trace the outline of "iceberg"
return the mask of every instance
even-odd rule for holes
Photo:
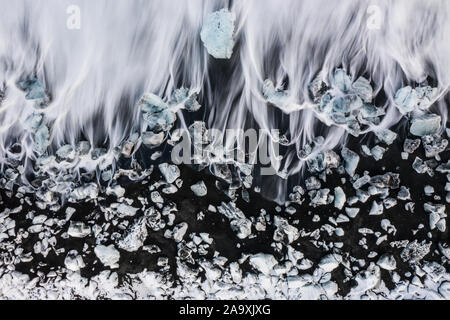
[[[229,59],[233,53],[234,41],[233,37],[235,26],[235,20],[236,18],[234,13],[230,12],[226,9],[222,9],[212,13],[207,16],[201,30],[200,37],[209,54],[218,59]]]

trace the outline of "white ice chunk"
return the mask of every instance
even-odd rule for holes
[[[170,184],[174,182],[180,176],[180,172],[179,168],[175,165],[170,165],[166,163],[163,163],[159,165],[159,169],[164,178],[165,178],[166,182]]]
[[[336,187],[334,190],[334,194],[335,196],[334,201],[334,205],[337,209],[341,210],[343,207],[346,201],[346,196],[342,188],[340,187]]]
[[[195,195],[199,197],[203,197],[207,195],[207,188],[204,182],[202,181],[199,182],[195,184],[190,187],[192,191],[193,191]]]
[[[350,176],[354,175],[360,159],[359,155],[345,147],[341,150],[341,154],[344,160],[344,166],[346,171]]]
[[[270,275],[275,265],[277,265],[277,260],[275,259],[273,255],[267,254],[259,253],[254,255],[253,255],[249,258],[249,262],[251,266],[255,268],[257,270],[265,275]]]
[[[120,254],[118,250],[112,244],[108,246],[101,245],[97,245],[94,250],[94,252],[103,265],[112,269],[117,268],[119,267],[118,262],[120,258]]]
[[[432,135],[438,132],[441,126],[441,116],[434,114],[423,114],[412,119],[411,124],[410,131],[412,135],[421,136]]]
[[[396,261],[393,255],[389,254],[383,254],[379,259],[377,262],[377,266],[378,265],[383,269],[391,271],[396,269]]]
[[[233,53],[234,41],[233,37],[235,26],[235,20],[236,18],[234,13],[230,12],[226,9],[222,9],[208,15],[205,20],[200,35],[201,39],[209,54],[218,59],[229,59]]]

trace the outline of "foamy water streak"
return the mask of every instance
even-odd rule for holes
[[[89,1],[41,0],[0,0],[0,79],[6,93],[0,108],[0,160],[10,156],[10,149],[16,142],[22,146],[19,156],[23,161],[34,159],[30,136],[23,128],[23,120],[35,110],[15,84],[21,78],[35,74],[43,83],[52,97],[50,105],[42,111],[51,130],[52,150],[66,143],[75,144],[83,135],[94,146],[116,146],[133,132],[141,129],[140,113],[134,105],[144,92],[152,92],[166,99],[175,87],[199,88],[205,100],[204,109],[209,127],[218,129],[254,127],[278,129],[288,137],[289,148],[282,161],[273,158],[274,166],[290,175],[299,172],[304,164],[296,157],[296,151],[315,137],[318,131],[326,138],[323,148],[333,148],[345,144],[347,133],[342,128],[325,125],[311,109],[308,85],[320,71],[327,77],[338,67],[342,67],[355,79],[362,74],[369,78],[377,93],[383,90],[387,97],[388,112],[380,126],[370,127],[370,131],[392,126],[402,118],[392,104],[392,97],[396,90],[406,84],[424,81],[428,75],[436,81],[441,97],[446,94],[450,84],[450,44],[447,37],[450,27],[450,4],[447,0],[423,1],[398,0],[386,1],[264,0],[242,1],[175,1],[101,0]],[[199,34],[206,14],[221,8],[229,8],[237,17],[236,44],[232,60],[223,62],[229,71],[226,75],[212,74],[219,68],[208,68],[215,64],[202,45]],[[264,79],[271,79],[277,86],[286,85],[291,94],[289,105],[281,110],[265,101],[261,93]],[[66,29],[67,7],[74,4],[81,8],[81,30]],[[371,14],[366,11],[370,5],[378,6],[380,13],[379,29],[371,30],[366,27]],[[441,101],[433,111],[440,112],[445,124],[447,117],[447,105]],[[225,141],[231,148],[235,141]]]

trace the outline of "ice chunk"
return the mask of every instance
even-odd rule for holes
[[[122,237],[118,242],[118,247],[129,252],[133,252],[136,251],[143,246],[144,242],[146,239],[148,234],[144,219],[140,217]]]
[[[197,100],[197,94],[198,93],[189,91],[187,88],[182,87],[173,91],[172,98],[172,102],[178,104],[183,104],[184,107],[187,111],[192,112],[198,111],[201,107]]]
[[[201,39],[209,54],[218,59],[229,59],[233,53],[234,41],[233,37],[235,25],[234,26],[236,17],[234,13],[230,12],[226,9],[222,9],[208,15],[205,20],[200,35]]]
[[[297,228],[289,224],[287,220],[282,218],[278,216],[274,216],[274,224],[277,228],[274,232],[273,239],[278,242],[282,242],[290,244],[299,238],[300,234]]]
[[[76,250],[70,250],[67,255],[64,261],[66,268],[74,272],[76,272],[85,267],[85,264],[82,258],[78,253]]]
[[[218,207],[218,211],[230,220],[230,224],[233,231],[235,231],[239,239],[244,239],[248,237],[251,233],[251,226],[252,224],[250,220],[246,218],[244,214],[240,209],[236,207],[235,203],[231,202],[227,204],[222,202],[221,206]]]
[[[346,196],[342,188],[340,187],[336,187],[334,190],[334,196],[335,194],[334,201],[334,206],[341,211],[346,201]]]
[[[58,149],[56,153],[59,158],[64,159],[73,159],[75,156],[75,152],[72,146],[70,145],[64,145]]]
[[[318,265],[320,268],[327,272],[331,272],[338,267],[341,262],[342,262],[342,258],[340,255],[336,254],[329,254],[322,258]]]
[[[94,252],[103,265],[112,269],[117,268],[119,267],[118,262],[120,258],[120,254],[118,250],[115,249],[114,245],[110,244],[112,245],[107,246],[101,245],[97,245],[94,250]]]
[[[434,114],[422,114],[424,115],[417,116],[412,119],[411,124],[410,130],[411,134],[418,136],[432,135],[438,132],[441,126],[441,116]]]
[[[402,88],[397,91],[394,98],[394,101],[397,107],[402,114],[406,114],[414,110],[417,105],[419,101],[416,90],[415,90],[409,86]]]
[[[69,227],[68,232],[69,236],[76,238],[83,238],[87,236],[91,233],[91,228],[83,223],[84,222],[71,221]]]
[[[434,135],[433,135],[422,136],[422,140],[425,151],[426,157],[429,157],[428,158],[437,156],[441,152],[445,151],[448,145],[448,140],[441,137],[442,136]]]
[[[370,210],[369,215],[381,215],[383,212],[383,204],[381,203],[376,202],[378,201],[373,201],[372,206]]]
[[[36,132],[34,136],[34,150],[40,155],[44,154],[46,152],[47,148],[50,144],[50,135],[48,127],[44,125],[42,125]]]
[[[43,118],[43,115],[39,113],[33,113],[26,118],[24,122],[24,127],[26,130],[33,131],[37,130],[40,126],[42,122]]]
[[[334,72],[332,80],[332,84],[344,93],[348,92],[352,86],[351,79],[343,69],[336,69]]]
[[[371,149],[371,153],[373,157],[376,161],[378,161],[382,159],[384,154],[386,150],[385,148],[379,146],[375,146],[375,147]]]
[[[180,177],[180,172],[179,168],[175,165],[170,165],[166,163],[163,163],[159,165],[159,169],[161,173],[165,179],[167,183],[171,184],[174,183],[177,178]]]
[[[348,217],[352,218],[356,217],[360,210],[359,208],[345,208],[346,213],[348,216]]]
[[[32,79],[27,79],[19,82],[18,85],[21,89],[27,92],[27,93],[25,97],[29,100],[46,99],[46,94],[43,86],[39,80],[40,79],[34,78],[30,78]]]
[[[281,108],[285,107],[287,105],[288,101],[288,92],[285,91],[275,87],[272,81],[268,79],[264,81],[263,88],[263,94],[266,100],[271,103]]]
[[[274,266],[278,264],[277,260],[275,259],[273,255],[267,254],[260,253],[250,256],[249,261],[250,265],[258,271],[265,275],[269,275],[272,273]]]
[[[149,129],[156,132],[163,131],[167,131],[171,129],[176,120],[176,115],[162,99],[155,95],[150,93],[151,94],[145,94],[141,99],[138,104],[141,109],[143,113],[143,119],[147,124]]]
[[[377,264],[378,265],[383,269],[391,271],[396,269],[396,261],[393,255],[389,254],[384,254],[378,259]]]
[[[144,132],[141,137],[142,138],[142,142],[146,145],[154,147],[162,144],[165,138],[165,133],[162,131],[158,133],[156,133],[149,131],[151,132]]]
[[[341,154],[344,160],[344,166],[346,171],[350,176],[354,175],[360,159],[360,157],[354,152],[345,147],[341,150]]]
[[[416,140],[409,139],[405,139],[404,144],[404,148],[405,152],[409,153],[410,154],[414,153],[420,145],[420,139],[414,139]]]
[[[371,86],[369,81],[365,78],[363,77],[359,77],[353,84],[353,90],[364,102],[369,103],[372,101],[373,95],[373,90]]]
[[[195,184],[190,187],[192,191],[193,191],[195,195],[199,197],[203,197],[207,195],[207,188],[204,182],[202,181],[199,182]]]
[[[83,200],[88,198],[93,199],[97,198],[99,190],[97,184],[93,183],[89,183],[79,187],[73,190],[71,194],[71,198],[76,201],[78,201]]]
[[[388,145],[391,145],[397,137],[397,134],[392,131],[388,129],[385,129],[375,132],[375,134],[377,137],[379,139],[384,142]]]

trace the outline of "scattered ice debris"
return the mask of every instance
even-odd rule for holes
[[[331,272],[338,267],[341,262],[342,262],[342,258],[340,255],[336,254],[329,254],[324,257],[323,257],[319,263],[319,267],[325,271],[327,272]]]
[[[435,98],[437,93],[437,89],[429,87],[419,87],[415,89],[411,88],[409,85],[398,90],[394,97],[394,101],[397,107],[402,114],[406,114],[416,110],[425,110],[429,108],[433,99]]]
[[[119,266],[118,261],[119,263],[120,255],[119,251],[115,249],[114,245],[110,244],[112,245],[107,246],[101,245],[97,245],[94,250],[95,254],[102,263],[104,265],[111,268],[112,269],[118,268]]]
[[[201,39],[209,54],[218,59],[228,59],[232,56],[234,44],[234,37],[235,22],[236,18],[234,13],[229,11],[226,9],[221,9],[221,10],[211,13],[207,16],[203,24],[200,35]]]
[[[428,114],[423,114],[412,118],[411,123],[410,131],[412,135],[419,136],[423,136],[436,134],[440,130],[441,126],[441,118],[439,115],[427,113]]]
[[[441,152],[445,151],[448,145],[448,140],[436,135],[425,135],[427,136],[422,136],[423,148],[424,146],[426,157],[428,158],[435,157],[441,153]]]
[[[371,153],[373,157],[376,161],[378,161],[382,159],[384,154],[386,150],[385,148],[378,146],[376,146],[371,149]]]
[[[207,195],[207,188],[204,182],[202,181],[199,182],[195,184],[190,187],[192,191],[195,195],[199,197],[203,197]]]
[[[404,142],[404,148],[405,152],[409,153],[410,154],[414,153],[418,148],[420,145],[420,139],[416,139],[414,140],[406,138]]]
[[[445,205],[441,204],[426,203],[425,202],[424,207],[425,212],[429,213],[429,221],[430,229],[432,230],[436,228],[441,232],[445,232],[446,230],[446,219],[447,215],[445,211]]]
[[[93,183],[89,183],[74,189],[71,194],[70,196],[70,200],[77,201],[79,201],[87,199],[93,199],[97,198],[99,190],[97,184]]]

